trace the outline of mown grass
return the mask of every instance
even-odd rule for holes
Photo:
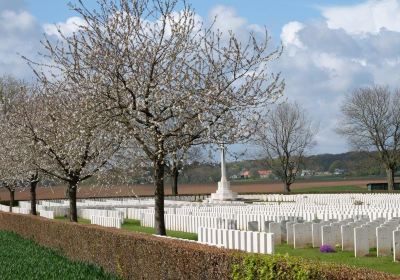
[[[294,189],[293,188],[292,193],[337,193],[356,192],[368,192],[368,189],[360,186],[351,185],[339,186],[341,185],[337,186],[319,187],[314,187],[298,189]]]
[[[24,239],[16,234],[8,232],[0,231],[0,279],[5,280],[48,279],[57,279],[74,280],[79,279],[83,280],[90,279],[108,279],[106,280],[118,279],[117,277],[105,272],[100,268],[96,266],[70,260],[51,249],[43,247],[30,240]]]
[[[90,220],[88,219],[78,218],[78,223],[85,224],[91,224]],[[54,218],[57,220],[65,221],[69,221],[69,218],[61,216],[58,216]]]
[[[306,259],[339,264],[344,264],[349,266],[362,267],[373,269],[394,274],[400,274],[400,265],[397,263],[393,263],[393,256],[381,257],[376,257],[376,248],[370,250],[370,254],[368,256],[356,258],[354,256],[354,252],[344,252],[337,248],[337,252],[333,253],[321,253],[318,248],[314,248],[296,249],[286,244],[285,244],[275,246],[275,253],[284,255],[287,254],[290,256],[297,256]]]
[[[140,225],[140,220],[126,219],[125,219],[121,229],[123,229],[131,231],[144,233],[151,234],[155,234],[155,229],[151,227],[144,227]],[[178,231],[167,230],[167,236],[185,239],[190,240],[194,240],[196,241],[198,237],[197,234]],[[90,224],[90,220],[86,219],[78,218],[78,223],[86,224]],[[55,219],[65,221],[69,221],[69,219],[65,217],[55,217]]]
[[[127,230],[145,233],[151,234],[155,234],[155,229],[151,227],[144,227],[140,225],[140,221],[138,220],[133,220],[125,219],[124,223],[122,226],[122,228]],[[197,234],[178,231],[167,230],[167,236],[185,239],[190,240],[194,240],[196,241],[198,237]]]

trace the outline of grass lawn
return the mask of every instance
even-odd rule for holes
[[[142,227],[139,220],[125,219],[121,229],[123,229],[131,231],[140,232],[150,234],[155,234],[155,229],[151,227]],[[197,240],[197,234],[193,233],[189,233],[178,231],[167,230],[167,236],[185,239],[192,240]],[[78,223],[86,224],[90,224],[90,220],[78,218]],[[69,221],[69,219],[61,216],[59,217],[55,217],[55,219],[65,221]]]
[[[359,258],[355,258],[353,252],[343,252],[338,249],[336,253],[320,253],[318,248],[294,249],[290,246],[286,244],[275,246],[275,253],[280,254],[287,254],[291,256],[296,256],[308,259],[326,262],[330,262],[340,264],[345,264],[350,266],[363,267],[395,274],[400,274],[400,263],[393,263],[393,256],[381,257],[376,257],[376,249],[371,249],[369,256]]]
[[[346,185],[348,186],[339,186],[319,187],[306,188],[298,189],[293,189],[291,193],[315,193],[336,192],[334,193],[343,192],[368,192],[368,190],[369,189],[358,186],[350,185]]]
[[[78,218],[78,223],[86,224],[90,224],[91,223],[89,219]],[[57,220],[65,221],[69,221],[69,218],[67,218],[62,216],[58,216],[54,218]]]
[[[5,280],[45,279],[69,279],[74,280],[79,279],[83,280],[90,279],[118,279],[117,277],[106,273],[100,268],[95,266],[86,264],[81,262],[74,262],[59,254],[55,251],[41,246],[30,240],[25,239],[13,233],[0,231],[0,279]]]
[[[155,229],[151,227],[142,227],[139,220],[133,220],[125,219],[122,228],[127,230],[146,233],[151,234],[155,234]],[[192,240],[197,240],[198,236],[194,233],[190,233],[178,231],[167,230],[167,236],[185,239]]]

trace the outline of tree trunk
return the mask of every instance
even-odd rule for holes
[[[161,235],[166,235],[165,223],[164,218],[164,165],[162,160],[158,159],[154,161],[154,172],[155,194],[155,228],[156,234]]]
[[[33,215],[37,215],[36,206],[36,189],[38,182],[39,181],[33,180],[35,181],[31,181],[30,186],[31,205],[31,214]]]
[[[291,187],[290,189],[291,184],[290,183],[286,183],[285,181],[284,185],[284,189],[285,193],[290,193],[291,191]]]
[[[387,179],[388,187],[388,191],[393,191],[394,189],[394,168],[390,167],[387,167],[386,169]]]
[[[10,198],[9,207],[9,212],[12,212],[13,204],[14,206],[15,194],[15,190],[13,189],[9,189]]]
[[[178,196],[178,186],[179,170],[176,168],[175,167],[172,171],[172,195],[176,196],[177,194]]]
[[[70,203],[70,211],[69,209],[70,221],[73,222],[78,222],[77,211],[77,205],[76,201],[77,197],[77,183],[75,182],[69,182],[68,190],[68,194]]]

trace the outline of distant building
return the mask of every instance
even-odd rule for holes
[[[311,170],[302,170],[300,176],[302,177],[313,176],[315,173],[315,171]]]
[[[270,178],[268,177],[272,174],[272,170],[258,170],[257,173],[258,173],[260,178]]]
[[[328,171],[318,171],[320,172],[315,172],[315,175],[318,176],[328,176],[332,175],[332,173]]]
[[[250,172],[251,171],[246,170],[244,172],[243,170],[240,174],[240,177],[243,179],[247,179],[251,177]]]
[[[346,171],[343,169],[335,169],[333,174],[336,175],[341,175],[345,174]]]

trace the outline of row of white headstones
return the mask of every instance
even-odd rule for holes
[[[268,195],[250,196],[256,199],[263,199],[269,202],[249,205],[245,205],[241,203],[229,204],[225,203],[217,204],[181,203],[171,202],[166,208],[166,228],[198,233],[202,243],[224,247],[244,250],[244,244],[253,244],[247,251],[273,252],[273,248],[262,250],[263,245],[259,238],[266,233],[271,233],[269,240],[273,240],[274,245],[284,241],[296,248],[303,248],[309,246],[318,247],[322,245],[338,246],[345,251],[353,251],[356,257],[368,254],[370,248],[376,247],[378,256],[389,255],[393,254],[395,260],[399,259],[398,243],[400,244],[398,229],[400,213],[400,194],[347,194],[331,195],[309,194],[305,195]],[[131,218],[140,219],[143,226],[154,226],[154,215],[153,200],[139,202],[135,199],[117,200],[88,200],[80,203],[80,215],[91,219],[92,223],[108,226],[120,227],[124,218]],[[41,203],[43,214],[50,209],[67,209],[67,201]],[[205,234],[209,230],[217,230],[213,233]],[[250,241],[241,241],[240,237],[247,240],[252,236]],[[85,210],[81,207],[94,208]],[[245,233],[234,233],[241,230]],[[212,238],[219,235],[223,237]],[[256,248],[254,244],[260,244]],[[102,208],[112,209],[111,211]]]

